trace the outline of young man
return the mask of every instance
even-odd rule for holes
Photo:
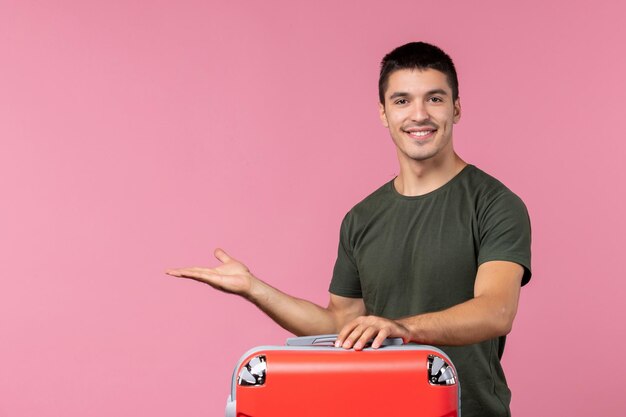
[[[339,333],[337,346],[361,350],[369,339],[375,349],[388,337],[400,337],[407,341],[439,346],[450,356],[457,369],[462,391],[462,412],[465,417],[509,416],[510,395],[500,363],[506,335],[511,329],[517,309],[520,287],[530,280],[530,225],[525,206],[520,199],[497,180],[463,161],[453,150],[453,126],[462,117],[456,72],[450,57],[435,46],[419,42],[400,46],[382,60],[379,88],[381,121],[388,129],[395,145],[400,167],[399,175],[356,205],[342,221],[338,254],[330,287],[330,301],[326,308],[287,295],[259,280],[240,262],[218,249],[214,253],[222,264],[214,268],[188,268],[167,271],[171,275],[195,279],[223,291],[241,295],[252,302],[284,328],[298,335]]]

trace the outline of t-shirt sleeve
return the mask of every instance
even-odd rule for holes
[[[337,259],[334,267],[333,274],[329,289],[330,293],[344,297],[355,298],[362,298],[362,293],[360,280],[357,265],[354,258],[350,238],[350,212],[344,218],[341,225]]]
[[[500,193],[488,203],[479,219],[480,229],[480,244],[478,258],[478,265],[490,261],[510,261],[520,264],[524,269],[524,274],[522,280],[522,286],[529,282],[532,274],[531,269],[531,229],[529,216],[526,207],[521,199],[510,191]]]

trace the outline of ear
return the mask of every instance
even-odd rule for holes
[[[386,115],[384,104],[379,102],[379,116],[382,123],[384,127],[389,128],[389,126]]]
[[[457,98],[454,104],[454,115],[453,122],[454,124],[458,123],[461,117],[461,105],[460,98]]]

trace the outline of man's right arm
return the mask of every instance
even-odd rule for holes
[[[362,298],[348,298],[331,294],[328,306],[324,308],[306,300],[293,297],[271,286],[254,276],[244,264],[231,257],[220,249],[215,249],[215,256],[222,264],[214,268],[193,267],[168,270],[167,274],[174,276],[192,279],[205,283],[221,291],[242,296],[254,304],[282,327],[298,336],[307,335],[337,333],[342,329],[345,324],[356,318],[365,314],[365,307]]]

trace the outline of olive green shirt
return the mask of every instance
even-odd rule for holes
[[[524,267],[523,286],[530,280],[530,222],[524,202],[499,181],[472,165],[468,165],[448,183],[425,195],[410,197],[398,194],[391,180],[348,211],[341,225],[339,249],[330,288],[331,293],[344,297],[363,298],[368,314],[394,319],[445,309],[473,298],[477,269],[482,263],[496,260],[516,262]],[[458,372],[462,396],[462,416],[467,417],[509,416],[510,394],[500,362],[504,347],[505,336],[475,344],[459,347],[438,346],[450,356]]]

